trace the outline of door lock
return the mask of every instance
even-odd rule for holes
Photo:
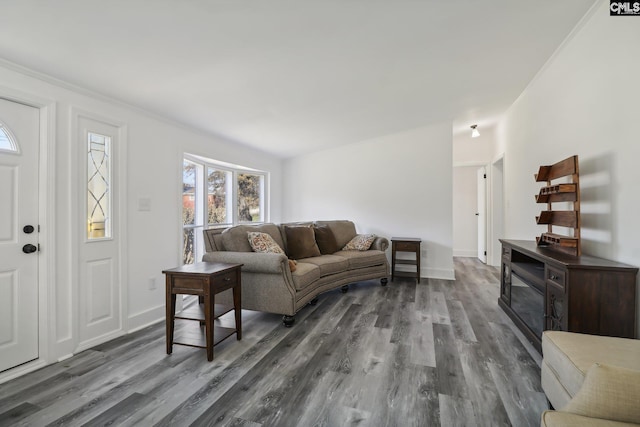
[[[23,246],[22,251],[27,254],[29,254],[37,251],[38,249],[35,245],[29,244],[27,244]]]
[[[31,225],[27,225],[23,227],[23,232],[27,234],[30,234],[34,232],[35,228]]]

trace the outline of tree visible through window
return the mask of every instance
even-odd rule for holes
[[[183,160],[182,224],[183,228],[183,263],[188,264],[193,263],[201,259],[204,248],[202,232],[206,227],[228,226],[240,223],[259,222],[265,222],[266,205],[265,182],[267,176],[266,172],[251,171],[235,166],[205,160],[195,156],[189,156]]]
[[[260,205],[261,200],[263,176],[243,173],[238,175],[238,222],[261,222],[262,220]]]
[[[207,200],[207,212],[208,224],[213,225],[229,223],[230,216],[228,212],[227,195],[228,195],[227,188],[232,181],[232,172],[221,170],[209,167],[207,178],[208,189]]]

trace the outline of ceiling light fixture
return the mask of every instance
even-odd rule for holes
[[[477,124],[475,124],[470,126],[472,130],[471,137],[474,138],[479,137],[480,135],[479,131],[477,129]]]

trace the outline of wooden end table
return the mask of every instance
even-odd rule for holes
[[[420,264],[421,254],[420,256],[421,239],[417,238],[391,237],[392,245],[392,283],[394,280],[395,276],[410,277],[417,279],[417,282],[420,283],[420,271],[421,269]],[[416,266],[416,273],[408,272],[396,272],[396,264],[411,265]],[[415,259],[396,259],[396,252],[410,252],[415,253]]]
[[[184,345],[193,347],[206,348],[208,362],[213,360],[213,346],[236,332],[237,340],[241,340],[241,270],[242,264],[200,262],[162,271],[166,276],[166,352],[171,355],[173,344]],[[174,329],[175,319],[196,320],[205,326],[205,339],[186,335],[174,341]],[[197,295],[204,303],[202,308],[199,303],[196,307],[185,310],[176,316],[175,311],[177,294]],[[235,328],[227,328],[214,326],[214,319],[232,310],[235,310]],[[229,289],[233,289],[233,307],[215,304],[215,294]]]

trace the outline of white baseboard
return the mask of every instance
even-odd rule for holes
[[[37,359],[33,361],[8,370],[0,374],[0,384],[11,380],[17,378],[21,376],[39,369],[47,365],[47,362],[43,359]]]
[[[61,362],[74,356],[73,352],[59,357],[57,360],[57,362]]]
[[[438,279],[451,280],[455,280],[455,273],[453,269],[445,269],[425,268],[421,268],[421,277]]]
[[[456,257],[470,257],[477,258],[478,252],[477,250],[458,250],[454,249],[453,252],[453,256]]]
[[[422,267],[420,273],[420,278],[428,278],[450,280],[455,280],[455,273],[453,269],[443,269]],[[415,267],[412,268],[402,265],[396,267],[396,272],[406,272],[415,274]]]
[[[104,343],[112,340],[126,334],[123,330],[117,330],[108,333],[101,336],[90,339],[79,343],[74,353],[75,354],[93,347]]]
[[[65,360],[63,359],[73,356],[76,347],[75,343],[73,339],[68,337],[57,341],[54,348],[50,350],[51,357],[50,358],[49,363],[54,363],[57,361]]]
[[[127,333],[132,333],[146,327],[164,320],[166,314],[164,305],[160,305],[142,312],[131,315],[128,317],[127,326]]]

